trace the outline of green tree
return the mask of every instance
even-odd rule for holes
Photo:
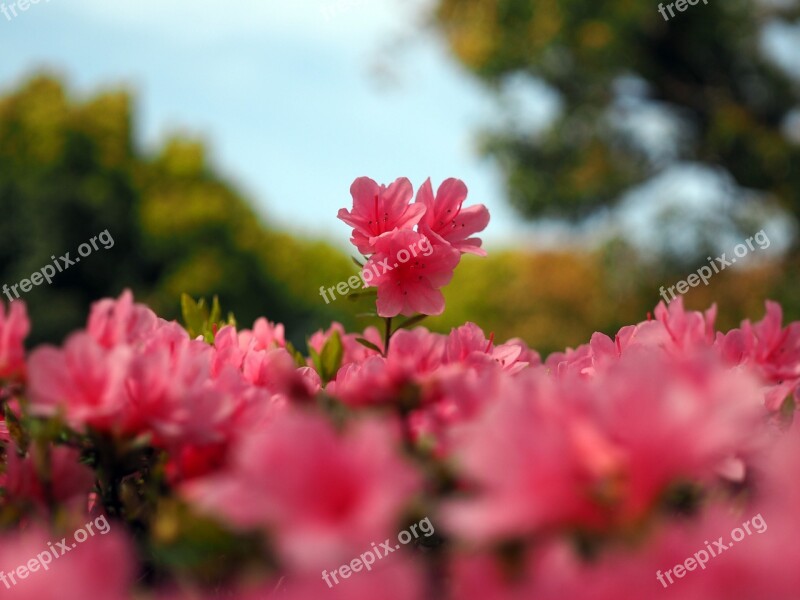
[[[800,217],[800,135],[800,84],[768,58],[762,48],[777,39],[786,23],[800,16],[797,0],[770,2],[759,0],[730,0],[680,4],[685,11],[664,7],[666,21],[655,2],[574,0],[437,0],[435,22],[459,61],[486,84],[502,90],[510,82],[544,83],[559,98],[559,109],[550,127],[537,131],[514,122],[484,134],[482,147],[501,167],[511,202],[528,218],[559,217],[578,223],[616,204],[626,191],[684,160],[722,169],[732,176],[739,189],[755,190],[793,216]],[[663,127],[643,136],[644,118]],[[734,229],[740,217],[730,212]],[[787,126],[794,128],[794,135],[786,135]],[[795,75],[798,49],[794,48]]]
[[[354,308],[349,302],[326,306],[316,293],[320,284],[339,281],[352,274],[353,266],[345,255],[322,243],[301,241],[268,229],[239,194],[208,165],[202,144],[178,137],[169,140],[151,157],[137,147],[131,95],[121,91],[108,91],[82,102],[69,97],[60,80],[49,76],[35,76],[0,101],[0,279],[0,284],[13,285],[68,251],[74,260],[78,246],[107,229],[114,242],[113,248],[99,250],[55,276],[51,285],[39,285],[23,296],[34,321],[32,342],[55,341],[84,323],[90,302],[131,287],[136,296],[167,318],[178,317],[180,292],[209,297],[218,294],[225,310],[234,311],[240,323],[247,326],[260,315],[285,323],[295,342],[301,342],[304,335],[336,318],[352,325]],[[286,273],[287,256],[303,265],[304,272]]]

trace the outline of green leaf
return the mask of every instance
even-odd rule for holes
[[[374,350],[382,354],[382,350],[376,345],[368,340],[364,338],[358,337],[360,338],[356,338],[356,341],[366,347],[372,350]]]
[[[322,379],[323,376],[322,364],[320,356],[315,349],[311,347],[310,343],[307,343],[310,357],[313,365],[315,369]]]
[[[228,313],[227,320],[223,320],[221,308],[218,297],[214,296],[210,312],[204,298],[196,302],[187,294],[182,294],[181,299],[182,314],[186,330],[193,339],[202,336],[207,343],[214,344],[216,333],[220,328],[229,325],[237,326],[233,313]]]
[[[325,344],[322,350],[320,357],[321,365],[322,369],[321,376],[326,383],[332,379],[341,366],[344,350],[341,337],[338,331],[334,331]]]
[[[222,311],[219,303],[218,296],[214,295],[212,303],[212,307],[210,315],[208,319],[210,323],[220,323],[222,320]]]
[[[352,260],[359,268],[363,268],[363,263],[362,263],[355,257],[350,256]]]
[[[299,368],[308,366],[304,356],[295,348],[291,342],[287,341],[286,344],[286,349],[293,358],[297,367]]]
[[[201,334],[204,328],[204,324],[207,318],[207,313],[204,308],[202,299],[198,304],[189,295],[185,293],[181,295],[181,301],[182,317],[186,328],[190,336],[194,338]]]

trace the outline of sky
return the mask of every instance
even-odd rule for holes
[[[49,69],[65,77],[71,90],[81,98],[111,86],[124,86],[136,92],[140,143],[151,152],[171,133],[184,132],[201,137],[212,151],[212,164],[251,200],[270,225],[344,244],[350,229],[334,217],[338,209],[350,205],[349,185],[357,176],[367,175],[384,184],[404,175],[417,187],[429,176],[436,186],[448,176],[465,180],[471,201],[487,204],[493,217],[483,239],[490,245],[510,245],[531,240],[542,228],[520,222],[504,200],[501,180],[494,166],[478,155],[474,143],[476,128],[491,123],[493,100],[475,80],[461,70],[423,20],[427,0],[239,0],[228,2],[201,0],[42,0],[9,20],[0,15],[0,92],[11,90],[36,69]],[[552,99],[536,97],[527,109],[529,120],[546,120],[554,109]]]
[[[303,235],[322,237],[345,248],[350,229],[334,217],[340,207],[350,207],[349,187],[352,180],[365,174],[384,184],[404,175],[417,187],[429,176],[436,186],[448,176],[463,179],[470,190],[469,201],[487,204],[493,217],[483,237],[487,246],[543,247],[569,240],[596,240],[596,232],[613,229],[638,233],[646,246],[654,230],[648,226],[667,198],[683,198],[692,207],[704,196],[712,206],[727,178],[691,164],[677,164],[627,196],[621,210],[577,233],[551,223],[536,225],[521,221],[505,200],[500,173],[492,162],[479,156],[475,143],[477,131],[500,123],[497,99],[459,67],[423,18],[431,0],[229,0],[41,0],[9,20],[0,13],[0,93],[9,91],[37,69],[49,69],[64,77],[73,93],[84,98],[109,87],[126,86],[136,95],[139,142],[152,152],[172,133],[187,133],[205,140],[215,169],[250,199],[267,224]],[[560,111],[559,99],[529,78],[507,81],[503,103],[519,125],[532,132],[545,126]],[[654,150],[670,159],[670,115],[636,100],[636,81],[621,82],[634,92],[619,107],[620,123],[627,123],[645,140],[657,140]],[[764,34],[761,46],[789,71],[798,66],[800,28],[772,23]],[[795,120],[800,133],[800,108]]]

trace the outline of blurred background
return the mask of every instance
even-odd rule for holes
[[[284,323],[295,344],[334,319],[359,330],[370,323],[368,301],[338,300],[326,306],[318,291],[354,275],[348,227],[334,217],[340,207],[350,206],[349,184],[363,174],[385,183],[404,175],[418,187],[429,175],[436,187],[445,177],[461,177],[470,189],[469,203],[483,202],[493,215],[484,237],[488,258],[465,257],[446,291],[447,311],[426,324],[443,332],[470,319],[500,339],[519,336],[544,353],[583,343],[596,330],[612,334],[622,325],[642,320],[660,299],[659,288],[677,282],[762,229],[771,241],[684,296],[690,308],[719,304],[721,327],[730,327],[746,316],[761,318],[765,298],[780,300],[789,318],[800,318],[798,221],[800,214],[800,4],[795,0],[708,0],[664,20],[653,0],[297,0],[234,0],[224,3],[205,0],[41,0],[22,8],[6,0],[0,16],[0,283],[11,285],[107,229],[115,242],[24,295],[33,319],[32,342],[57,341],[84,322],[90,302],[128,288],[165,318],[178,316],[180,292],[219,299],[247,327],[260,314]]]

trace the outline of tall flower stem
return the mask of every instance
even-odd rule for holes
[[[392,317],[386,317],[385,320],[384,348],[384,355],[388,354],[390,339],[392,334],[391,329],[392,321]]]

